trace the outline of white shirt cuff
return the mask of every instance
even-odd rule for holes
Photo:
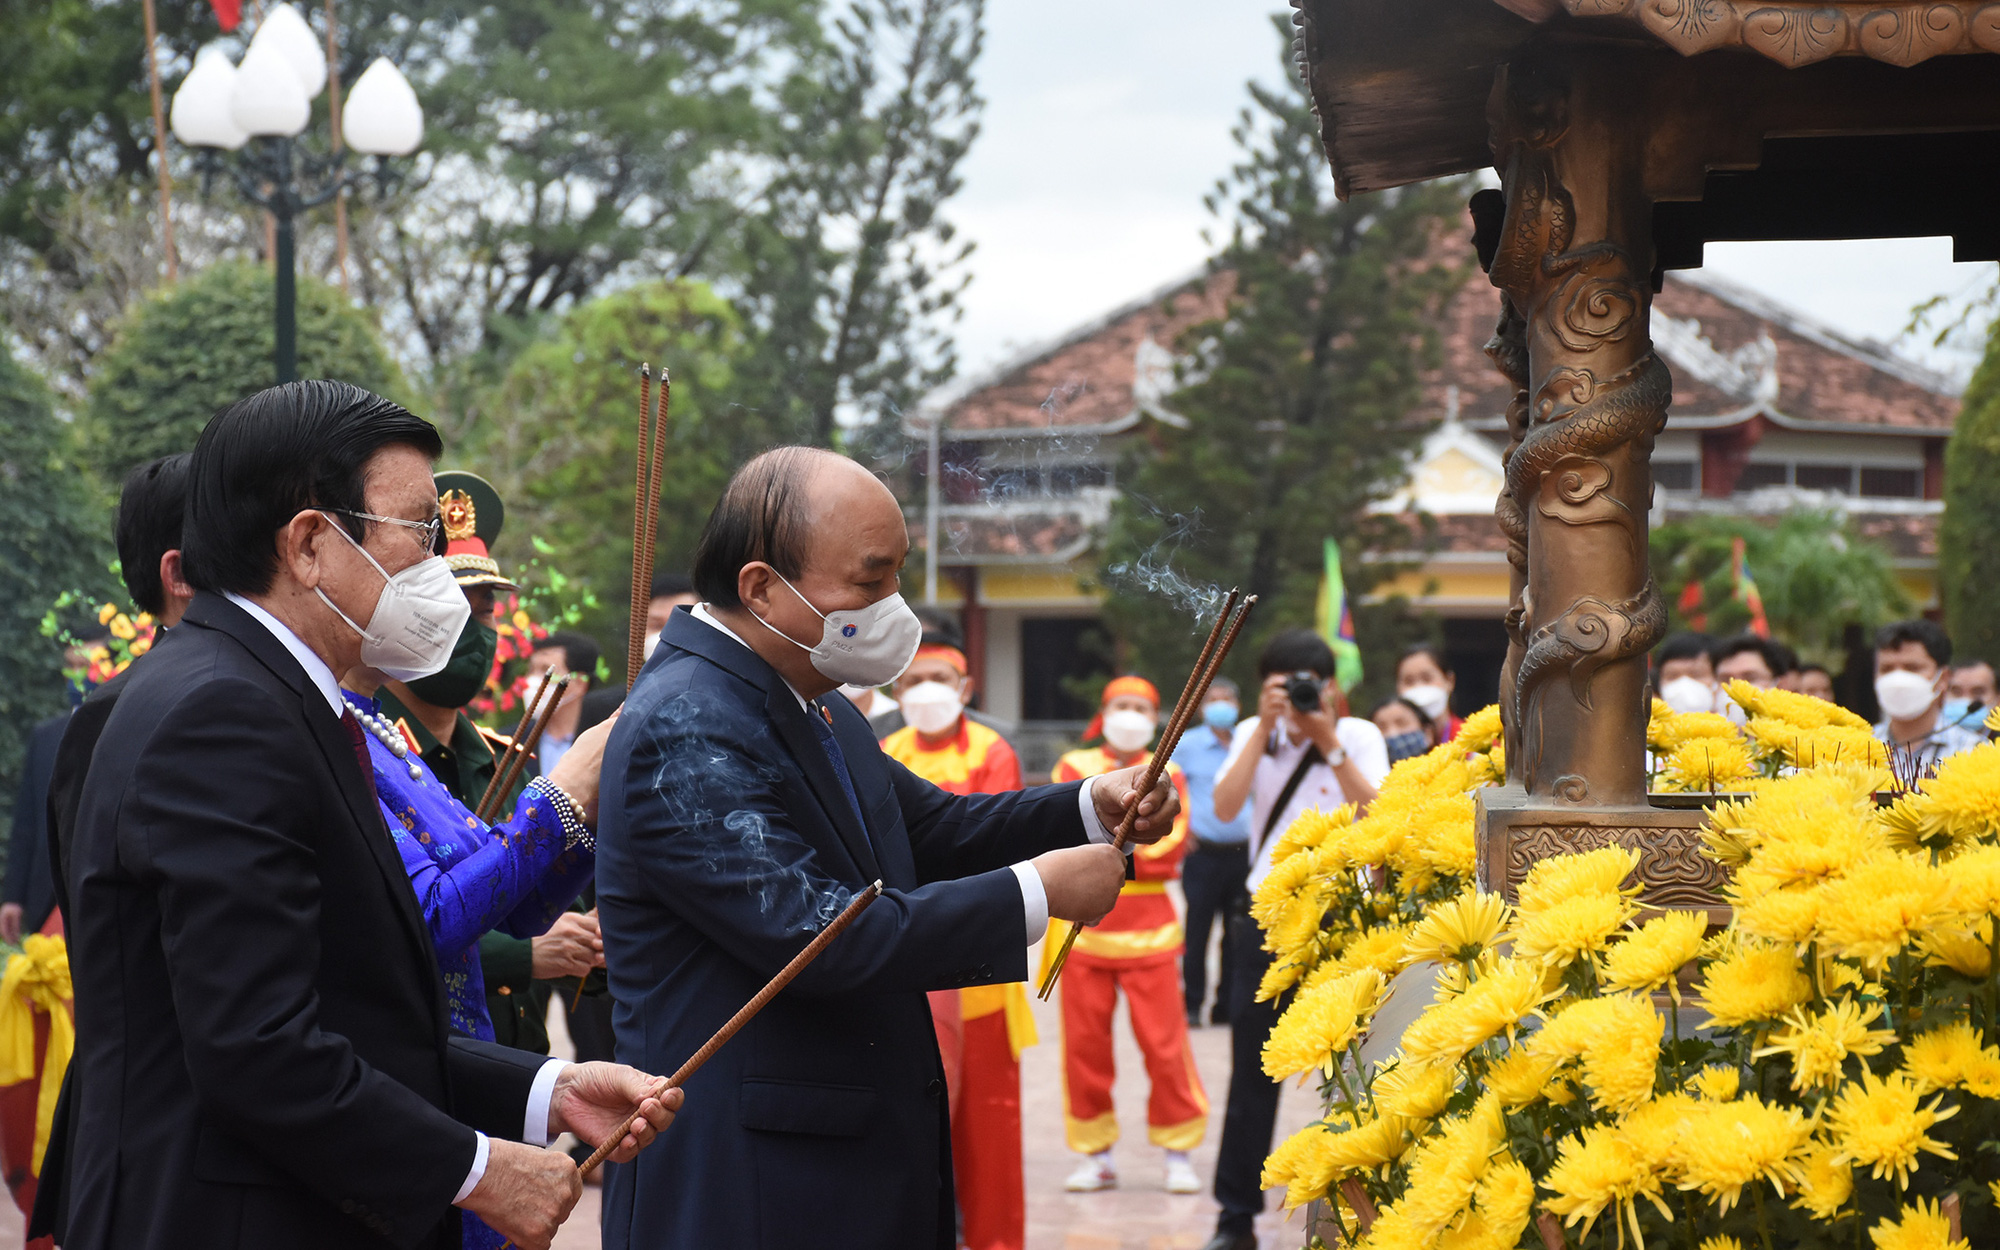
[[[489,1140],[485,1134],[475,1132],[476,1145],[474,1159],[467,1175],[453,1200],[454,1205],[462,1204],[466,1200],[482,1179],[488,1163],[490,1148]]]
[[[1026,945],[1032,945],[1044,936],[1049,918],[1048,902],[1044,885],[1032,863],[1023,861],[1012,866],[1022,893],[1024,906]]]
[[[1088,842],[1108,844],[1113,840],[1113,832],[1105,826],[1099,817],[1092,798],[1092,790],[1096,777],[1084,779],[1079,789],[1079,800],[1082,819]]]
[[[528,1098],[521,1141],[526,1144],[541,1147],[548,1146],[555,1136],[550,1129],[550,1106],[556,1081],[568,1064],[565,1060],[551,1058],[542,1066],[532,1084]]]

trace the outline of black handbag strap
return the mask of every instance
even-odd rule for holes
[[[1326,762],[1326,758],[1316,744],[1310,744],[1284,785],[1269,811],[1256,845],[1253,849],[1250,862],[1254,866],[1265,850],[1273,830],[1312,767]]]

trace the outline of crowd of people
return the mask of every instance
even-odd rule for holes
[[[1874,721],[1874,735],[1885,745],[1892,769],[1905,779],[1933,772],[1940,761],[1989,739],[1985,719],[1996,703],[1996,676],[1993,664],[1985,658],[1957,655],[1948,632],[1934,619],[1918,618],[1886,624],[1876,632],[1865,672],[1848,671],[1839,679],[1824,665],[1802,662],[1794,649],[1780,640],[1748,632],[1717,639],[1693,631],[1670,634],[1652,652],[1652,682],[1656,696],[1676,712],[1714,712],[1742,721],[1746,713],[1726,694],[1729,682],[1741,680],[1755,687],[1795,691],[1838,704]]]
[[[603,1208],[606,1246],[755,1246],[792,1240],[801,1208],[838,1244],[1021,1247],[1026,1239],[1020,1055],[1040,1041],[1028,996],[1031,947],[1052,957],[1071,921],[1085,924],[1058,986],[1068,1191],[1119,1186],[1112,1030],[1121,995],[1149,1083],[1145,1122],[1171,1194],[1202,1189],[1192,1158],[1212,1119],[1189,1031],[1227,1026],[1231,1058],[1212,1188],[1221,1212],[1208,1250],[1251,1250],[1280,1093],[1260,1061],[1279,1004],[1255,1000],[1269,962],[1248,906],[1282,832],[1302,811],[1369,803],[1392,765],[1454,735],[1458,679],[1441,649],[1412,646],[1369,717],[1349,715],[1329,643],[1310,629],[1282,628],[1258,652],[1254,690],[1218,678],[1153,791],[1136,794],[1162,725],[1159,687],[1132,673],[1109,680],[1081,743],[1032,786],[1004,727],[976,711],[977,681],[953,616],[904,604],[895,586],[909,543],[896,500],[861,466],[822,450],[780,447],[739,469],[707,522],[690,576],[655,579],[634,686],[602,686],[599,643],[570,629],[536,639],[518,676],[528,700],[568,678],[525,767],[508,769],[516,744],[468,714],[495,674],[498,605],[519,588],[493,554],[506,506],[476,473],[436,470],[437,432],[393,403],[340,383],[297,383],[261,392],[218,413],[194,450],[140,466],[123,485],[114,531],[129,594],[161,629],[152,649],[32,735],[0,918],[0,939],[64,937],[75,999],[76,1050],[51,1108],[0,1103],[0,1149],[34,1234],[71,1246],[546,1246],[581,1190],[576,1167],[546,1145],[569,1132],[579,1155],[612,1142]],[[1959,656],[1938,624],[1918,618],[1879,631],[1871,691],[1891,751],[1918,770],[1986,738],[1994,667]],[[1834,697],[1837,679],[1770,638],[1669,636],[1653,655],[1653,689],[1674,710],[1732,713],[1731,680]],[[884,897],[682,1090],[652,1075],[672,1070],[871,881]],[[547,1058],[553,1004],[576,1045],[576,1062]],[[1137,804],[1133,848],[1109,845],[1127,804]]]

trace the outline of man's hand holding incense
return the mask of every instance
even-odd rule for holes
[[[1150,791],[1140,802],[1129,840],[1141,844],[1151,844],[1171,833],[1180,806],[1178,793],[1164,770]],[[1144,780],[1145,766],[1135,766],[1106,773],[1092,779],[1092,801],[1098,816],[1108,831],[1117,829],[1137,787]]]
[[[1050,918],[1093,925],[1106,914],[1116,902],[1125,880],[1124,854],[1108,844],[1094,843],[1044,853],[1029,861],[1042,881]]]
[[[550,1137],[566,1130],[594,1148],[616,1135],[622,1139],[609,1157],[614,1162],[628,1161],[670,1124],[684,1097],[680,1089],[661,1090],[664,1080],[625,1065],[602,1062],[572,1063],[559,1074],[550,1102]]]

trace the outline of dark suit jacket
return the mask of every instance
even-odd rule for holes
[[[60,741],[72,713],[65,712],[33,726],[24,755],[21,782],[15,806],[4,890],[4,901],[23,905],[22,933],[34,933],[42,927],[54,907],[54,889],[48,857],[48,798]]]
[[[205,593],[127,679],[92,754],[70,851],[68,928],[77,1022],[74,1134],[67,1159],[68,1250],[229,1246],[307,1248],[455,1245],[460,1226],[449,1204],[473,1161],[475,1127],[495,1137],[518,1138],[537,1060],[448,1036],[434,957],[413,896],[345,729],[296,661],[264,627],[228,601]]]
[[[747,648],[679,609],[633,690],[607,748],[599,831],[598,892],[620,1060],[672,1072],[871,880],[883,879],[887,892],[687,1084],[687,1102],[670,1130],[632,1164],[615,1167],[606,1182],[603,1241],[608,1250],[702,1250],[797,1246],[802,1227],[816,1246],[880,1248],[951,1247],[954,1223],[944,1085],[925,990],[1025,979],[1027,942],[1020,888],[1009,864],[1085,838],[1075,784],[993,795],[953,797],[883,755],[861,714],[843,697],[826,698],[867,824],[858,819],[805,712],[779,675]]]

